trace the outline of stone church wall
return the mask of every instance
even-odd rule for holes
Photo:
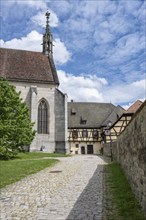
[[[55,151],[61,153],[68,153],[68,149],[67,134],[67,95],[64,94],[57,89],[55,91],[55,134],[56,146]]]
[[[113,155],[116,160],[120,163],[130,183],[132,189],[139,201],[146,215],[146,100],[137,112],[136,112],[131,121],[124,131],[118,138],[117,140],[117,144],[113,144]]]
[[[56,146],[55,137],[55,91],[56,89],[54,85],[43,84],[35,83],[14,82],[10,83],[17,87],[16,88],[17,91],[21,91],[21,98],[25,101],[28,106],[30,110],[30,117],[32,122],[35,122],[34,126],[34,130],[38,131],[37,130],[38,106],[42,98],[43,98],[47,101],[49,110],[49,134],[36,134],[35,138],[30,146],[30,151],[40,151],[41,147],[43,147],[45,152],[51,152],[49,153],[55,152],[55,144]]]

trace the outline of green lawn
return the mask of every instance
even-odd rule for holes
[[[60,157],[67,156],[64,154],[56,154],[58,153],[52,154],[40,152],[34,152],[32,153],[19,153],[16,158],[12,159],[13,160],[0,161],[0,188],[1,188],[7,185],[15,182],[27,176],[28,175],[35,173],[47,167],[54,165],[58,160],[55,159],[55,157]],[[47,160],[47,157],[51,157],[54,159],[48,158]]]
[[[144,217],[143,213],[139,204],[137,200],[131,190],[130,185],[125,176],[122,169],[121,168],[117,163],[114,162],[109,164],[106,167],[106,182],[107,187],[106,192],[107,190],[107,201],[109,198],[110,202],[110,206],[106,207],[109,209],[108,215],[108,219],[111,220],[146,220],[146,217]]]
[[[46,157],[44,158],[49,157],[66,157],[70,156],[70,155],[55,153],[51,153],[37,152],[29,152],[27,153],[19,153],[16,157],[15,159],[34,159],[43,158]]]

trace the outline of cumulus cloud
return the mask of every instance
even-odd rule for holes
[[[75,101],[99,102],[110,102],[117,104],[136,101],[138,99],[142,99],[143,101],[145,97],[146,81],[145,79],[133,82],[134,83],[125,84],[121,84],[121,83],[113,85],[110,85],[106,79],[104,78],[100,78],[95,75],[83,75],[75,76],[64,71],[60,70],[58,70],[58,74],[60,82],[60,88],[63,92],[68,94],[68,98],[69,102],[72,98]]]
[[[4,42],[1,38],[0,42],[1,46],[5,48],[9,48],[26,50],[40,52],[42,51],[42,44],[41,46],[42,40],[42,34],[38,33],[38,32],[34,30],[31,32],[26,36],[21,38],[22,39],[17,39],[15,38],[9,41]],[[68,62],[71,56],[70,52],[67,49],[64,43],[59,40],[61,39],[58,38],[56,39],[54,39],[54,59],[56,63],[60,65],[64,64]]]
[[[144,54],[145,42],[145,2],[143,1],[133,1],[132,5],[129,1],[82,1],[78,0],[74,1],[66,0],[59,1],[43,0],[38,1],[34,0],[13,0],[9,1],[2,1],[2,6],[5,5],[2,9],[2,35],[1,46],[6,47],[23,49],[37,51],[42,51],[42,35],[38,33],[46,23],[44,15],[48,7],[51,12],[50,21],[50,26],[57,27],[54,31],[57,37],[54,40],[54,56],[57,65],[67,64],[63,66],[64,72],[60,70],[59,73],[62,90],[68,93],[70,98],[81,101],[100,101],[109,102],[110,100],[115,103],[130,103],[144,97],[144,82],[145,60]],[[67,63],[70,59],[72,62]],[[72,75],[76,73],[80,75]],[[79,74],[84,71],[84,74]]]
[[[54,47],[55,45],[54,50],[54,57],[57,64],[62,64],[66,63],[70,60],[71,56],[71,54],[67,49],[65,46],[65,45],[59,38],[55,38],[57,39],[54,39]]]
[[[17,39],[15,38],[9,41],[4,42],[1,38],[1,46],[5,48],[21,49],[23,50],[40,51],[41,51],[41,47],[42,35],[37,32],[38,31],[33,30],[33,31],[29,33],[26,37],[22,37],[21,39]]]
[[[58,70],[58,74],[60,82],[60,88],[63,92],[68,94],[68,100],[74,99],[72,100],[76,101],[80,101],[97,102],[103,102],[104,100],[101,90],[107,83],[106,79],[102,78],[99,78],[95,75],[87,75],[85,76],[84,74],[77,76],[67,73],[64,72],[66,71]]]

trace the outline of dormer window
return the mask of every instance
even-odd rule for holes
[[[76,115],[76,110],[77,109],[73,108],[71,110],[71,115]]]
[[[80,120],[80,124],[86,124],[87,120],[85,117],[81,117]]]

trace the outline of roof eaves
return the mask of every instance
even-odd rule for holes
[[[22,82],[27,82],[36,83],[47,84],[51,84],[55,85],[57,84],[53,81],[49,81],[45,80],[44,82],[44,80],[40,80],[26,79],[15,78],[11,78],[7,77],[6,79],[9,81]],[[1,76],[0,78],[2,78]]]
[[[115,124],[119,121],[120,121],[120,119],[124,116],[133,116],[135,114],[133,113],[123,113],[112,125],[110,128],[110,129],[114,127]]]
[[[52,72],[53,77],[55,84],[59,85],[59,83],[60,85],[59,80],[56,69],[53,59],[54,58],[48,57],[48,59],[50,63],[50,65]]]

